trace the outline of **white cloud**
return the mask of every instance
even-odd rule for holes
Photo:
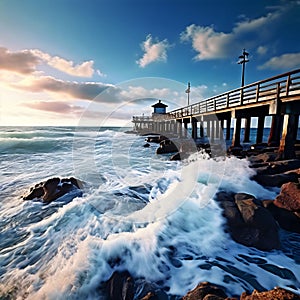
[[[34,50],[28,50],[34,55],[42,60],[50,66],[65,73],[73,76],[82,77],[92,77],[94,73],[94,71],[93,67],[94,61],[92,60],[83,62],[83,63],[75,65],[73,61],[67,60],[58,56],[52,56],[49,54],[41,51],[37,49],[32,49]]]
[[[256,51],[259,55],[263,55],[267,53],[268,49],[267,47],[263,46],[259,46]]]
[[[285,69],[296,68],[300,66],[300,53],[289,53],[287,54],[282,54],[284,55],[274,57],[269,60],[261,66],[260,65],[259,69],[274,69],[272,70],[279,69]]]
[[[113,88],[113,86],[109,84],[98,83],[94,82],[86,82],[66,81],[60,80],[50,76],[38,76],[40,77],[31,76],[24,79],[20,81],[14,83],[10,83],[11,87],[35,93],[45,92],[49,92],[70,97],[71,98],[77,99],[92,100],[96,97],[106,89],[109,88]],[[109,100],[114,99],[114,101],[119,102],[120,99],[115,100],[113,97]]]
[[[44,63],[52,67],[65,73],[73,76],[82,77],[92,77],[94,73],[94,67],[93,69],[94,62],[93,60],[87,61],[76,65],[73,61],[62,58],[58,56],[53,56],[37,49],[29,49],[16,52],[12,52],[5,48],[0,46],[0,69],[14,72],[22,74],[31,74],[37,71],[38,66]]]
[[[165,38],[163,41],[158,41],[157,38],[154,42],[150,33],[146,38],[146,40],[142,43],[141,47],[145,53],[144,54],[142,58],[141,58],[137,61],[136,62],[139,66],[143,68],[149,64],[157,61],[161,61],[165,62],[167,59],[167,51],[171,46]]]
[[[17,52],[10,52],[7,48],[1,47],[0,48],[0,69],[14,72],[22,74],[28,74],[32,73],[36,70],[36,66],[41,63],[41,59],[28,50],[25,50]]]
[[[257,45],[257,43],[261,42],[262,37],[266,31],[268,31],[269,27],[280,14],[277,12],[270,13],[263,17],[251,20],[246,19],[237,23],[235,27],[233,27],[232,31],[227,33],[223,32],[218,32],[211,26],[198,26],[194,24],[187,27],[180,35],[181,41],[184,42],[191,42],[193,48],[197,53],[194,60],[203,60],[218,59],[232,56],[232,52],[235,49],[249,48]]]
[[[172,93],[170,89],[166,88],[162,88],[160,89],[156,88],[152,89],[148,89],[142,86],[129,86],[127,90],[123,89],[120,93],[121,97],[128,100],[133,99],[155,98],[161,99],[165,99],[169,97],[170,97],[171,93]]]

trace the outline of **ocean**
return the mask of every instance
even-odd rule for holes
[[[244,291],[271,289],[278,285],[300,294],[300,235],[281,230],[280,234],[282,249],[266,252],[240,245],[231,239],[225,229],[225,220],[218,204],[213,198],[219,190],[249,193],[261,199],[274,199],[279,192],[278,188],[266,189],[251,179],[253,172],[246,159],[223,157],[210,158],[204,153],[198,153],[183,162],[169,161],[169,155],[156,155],[157,144],[144,149],[145,137],[124,133],[124,128],[28,127],[0,127],[1,176],[0,181],[0,298],[13,299],[105,299],[99,288],[101,282],[108,280],[115,270],[128,270],[133,277],[156,283],[173,299],[179,299],[203,280],[222,286],[228,295],[239,295]],[[22,196],[34,185],[49,178],[74,176],[84,182],[83,195],[72,200],[64,197],[45,205],[39,201],[23,201]],[[250,136],[254,143],[254,130]]]

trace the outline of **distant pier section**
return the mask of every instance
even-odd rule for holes
[[[139,133],[155,133],[163,135],[168,134],[174,136],[183,137],[188,135],[188,128],[190,128],[192,139],[197,139],[206,136],[212,144],[217,140],[231,140],[231,148],[237,148],[241,147],[241,142],[249,143],[251,118],[257,117],[257,127],[256,144],[262,143],[263,139],[263,132],[265,124],[265,118],[271,115],[271,127],[268,142],[268,146],[278,147],[278,151],[282,158],[289,159],[295,157],[295,151],[294,147],[297,137],[300,109],[300,69],[298,69],[250,84],[244,86],[198,102],[187,106],[182,107],[166,113],[166,105],[160,101],[153,105],[154,111],[151,116],[133,116],[134,130]],[[244,119],[244,133],[243,138],[241,135],[242,119]],[[233,132],[232,137],[230,128],[233,122]]]

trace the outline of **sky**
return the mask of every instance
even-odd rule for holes
[[[133,115],[151,114],[152,106],[159,98],[169,105],[168,110],[187,104],[186,83],[191,82],[190,104],[207,98],[237,88],[241,85],[241,65],[236,62],[245,48],[249,54],[245,74],[245,84],[268,78],[300,67],[300,1],[285,0],[129,0],[0,0],[0,126],[92,125],[128,126]]]

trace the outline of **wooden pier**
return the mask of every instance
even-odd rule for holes
[[[187,129],[190,124],[192,138],[195,139],[207,136],[212,144],[216,140],[231,140],[231,148],[241,147],[241,138],[243,143],[249,142],[251,118],[257,117],[257,127],[256,144],[262,143],[265,119],[268,115],[272,117],[270,133],[268,140],[268,145],[278,147],[278,151],[282,158],[288,159],[295,157],[294,145],[297,137],[300,109],[300,69],[298,69],[253,83],[201,101],[187,106],[176,109],[167,113],[157,114],[155,113],[150,116],[134,116],[132,121],[137,132],[152,132],[161,134],[168,133],[176,135],[180,137],[187,135]],[[241,137],[241,126],[244,118],[244,136]],[[230,135],[230,129],[233,122],[233,136]],[[226,136],[223,135],[223,131],[226,127]]]

